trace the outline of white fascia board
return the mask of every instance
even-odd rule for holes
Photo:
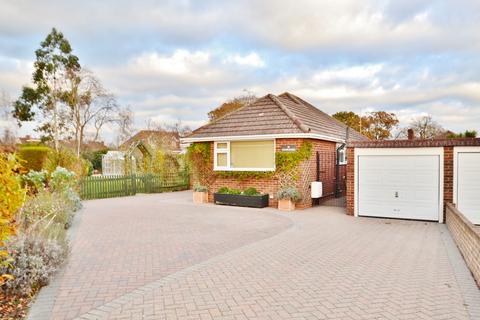
[[[313,139],[344,143],[346,140],[323,135],[311,133],[296,133],[292,134],[275,134],[253,135],[225,136],[208,137],[190,138],[182,138],[181,143],[205,142],[212,141],[226,141],[253,140],[270,139],[293,138],[298,138]]]

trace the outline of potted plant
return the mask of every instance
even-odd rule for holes
[[[293,187],[286,187],[279,190],[277,196],[279,200],[278,201],[278,209],[282,211],[291,211],[295,210],[295,203],[299,201],[301,198],[301,196],[297,189]]]
[[[196,204],[208,203],[208,187],[202,185],[196,184],[193,188],[193,202]]]
[[[239,206],[259,208],[263,208],[268,206],[269,194],[262,194],[254,188],[248,188],[243,191],[236,189],[231,189],[227,187],[221,187],[214,195],[214,203],[217,204]]]

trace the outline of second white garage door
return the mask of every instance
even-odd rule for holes
[[[440,155],[364,155],[357,158],[358,164],[358,215],[366,216],[438,221],[440,209]]]
[[[462,212],[473,224],[480,224],[480,152],[458,152],[457,169],[457,206],[460,212]]]

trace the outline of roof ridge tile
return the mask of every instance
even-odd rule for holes
[[[299,128],[301,130],[306,133],[310,132],[311,130],[310,128],[301,122],[291,110],[280,101],[278,97],[272,94],[268,94],[268,97],[278,106],[282,109],[285,113]]]

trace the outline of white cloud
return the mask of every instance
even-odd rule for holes
[[[264,67],[265,66],[265,62],[257,53],[253,52],[243,56],[239,54],[230,55],[223,61],[226,63],[234,63],[243,66],[248,66],[258,68]]]
[[[156,52],[145,53],[133,58],[130,62],[130,68],[139,73],[152,73],[182,75],[188,74],[205,68],[209,66],[210,54],[203,51],[197,51],[193,52],[183,49],[178,49],[170,55],[162,55]]]

